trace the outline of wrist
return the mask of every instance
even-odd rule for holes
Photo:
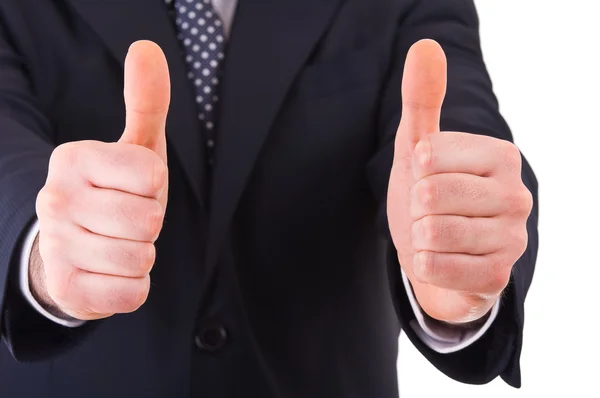
[[[43,260],[39,252],[39,232],[36,236],[31,249],[31,253],[29,258],[28,273],[28,288],[34,300],[47,312],[51,315],[64,321],[69,322],[78,321],[77,319],[70,316],[60,309],[58,305],[50,296],[46,287],[46,277]]]

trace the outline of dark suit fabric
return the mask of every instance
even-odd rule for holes
[[[511,131],[501,116],[481,54],[476,11],[471,0],[239,0],[227,48],[214,170],[208,171],[194,97],[174,28],[162,0],[3,0],[0,4],[0,292],[2,339],[0,346],[0,397],[41,397],[210,397],[221,398],[238,397],[397,397],[397,343],[401,328],[427,359],[448,376],[465,383],[482,384],[500,376],[510,385],[519,386],[525,297],[532,278],[537,251],[537,181],[525,161],[522,178],[536,198],[536,205],[528,223],[529,247],[517,264],[494,326],[475,344],[457,353],[441,355],[426,347],[407,324],[415,318],[407,299],[386,221],[386,190],[393,153],[393,140],[401,113],[400,85],[407,48],[422,37],[436,39],[448,55],[449,83],[441,129],[477,133],[512,140]],[[123,61],[129,45],[140,38],[156,41],[167,55],[172,79],[172,100],[167,126],[170,179],[169,203],[148,299],[139,311],[68,330],[38,315],[21,297],[16,279],[20,244],[35,215],[35,198],[45,180],[49,158],[56,145],[79,140],[117,141],[124,128]],[[198,349],[194,337],[211,319],[227,329],[226,345],[214,352]]]

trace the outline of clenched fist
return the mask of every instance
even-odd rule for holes
[[[485,136],[456,132],[440,132],[440,113],[446,90],[446,59],[443,51],[435,41],[425,40],[412,46],[406,61],[402,90],[403,110],[395,144],[395,152],[388,190],[388,221],[400,263],[412,285],[419,304],[428,315],[441,321],[460,324],[478,319],[490,310],[508,283],[513,265],[525,251],[528,240],[526,221],[532,208],[532,196],[521,180],[521,158],[519,150],[510,142]]]
[[[164,55],[158,46],[150,42],[136,42],[131,47],[125,63],[125,79],[126,129],[117,144],[89,141],[67,143],[56,148],[51,157],[47,182],[37,197],[36,207],[40,230],[31,258],[30,287],[36,297],[54,310],[80,320],[91,320],[134,311],[144,303],[148,295],[150,284],[149,274],[155,259],[154,243],[160,233],[167,202],[168,178],[165,127],[170,98],[170,84],[168,68]]]

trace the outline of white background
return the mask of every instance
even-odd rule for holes
[[[440,373],[422,357],[405,337],[401,337],[399,361],[399,377],[401,398],[476,398],[544,397],[549,395],[563,397],[600,397],[600,298],[598,282],[600,278],[600,195],[600,22],[596,0],[547,1],[539,0],[478,0],[483,51],[503,113],[512,129],[517,144],[531,163],[540,183],[540,246],[534,281],[526,302],[524,346],[521,359],[523,387],[519,390],[508,387],[500,378],[485,386],[471,386],[459,384]]]

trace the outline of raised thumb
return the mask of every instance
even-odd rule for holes
[[[125,62],[124,91],[124,96],[126,111],[126,124],[124,132],[119,142],[128,143],[143,146],[152,150],[162,157],[166,164],[166,141],[165,132],[166,120],[170,102],[170,79],[167,61],[160,47],[151,41],[137,41],[130,46]]]
[[[418,42],[412,46],[408,53],[404,70],[402,86],[402,115],[396,138],[396,149],[400,149],[397,145],[412,147],[403,149],[413,149],[417,142],[428,134],[440,131],[440,120],[442,105],[445,96],[447,83],[447,63],[445,53],[439,44],[435,41],[426,39]]]

